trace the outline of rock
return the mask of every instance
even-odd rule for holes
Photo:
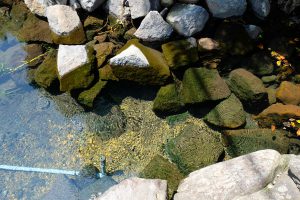
[[[119,80],[113,73],[111,66],[108,64],[103,67],[99,69],[99,76],[100,80],[108,80],[119,81]]]
[[[171,35],[173,31],[173,28],[166,22],[164,20],[160,14],[156,11],[150,11],[146,16],[141,23],[139,27],[134,34],[136,37],[144,41],[152,42],[157,41],[163,41],[168,39]]]
[[[263,76],[272,74],[274,70],[274,67],[272,58],[270,58],[270,56],[263,52],[257,52],[251,56],[247,64],[247,65],[246,69],[254,74],[258,76]]]
[[[41,63],[43,58],[42,57],[38,58],[39,56],[43,54],[43,50],[41,45],[39,44],[27,44],[24,48],[24,49],[27,53],[26,61],[32,61],[27,64],[27,66],[32,67],[34,67]]]
[[[273,149],[283,154],[288,153],[290,146],[291,140],[287,136],[287,132],[279,130],[272,131],[271,129],[242,129],[238,130],[231,130],[225,131],[223,135],[227,151],[230,156],[235,157],[247,154],[256,151],[266,149]]]
[[[174,4],[174,0],[160,0],[161,6],[164,7],[170,7]]]
[[[113,70],[114,75],[118,78],[122,80],[128,80],[137,82],[141,84],[160,85],[164,84],[169,77],[170,73],[169,68],[162,54],[158,51],[145,46],[139,43],[138,40],[131,40],[123,47],[122,47],[116,56],[110,59],[110,64]]]
[[[246,120],[246,114],[243,108],[242,104],[237,97],[233,94],[231,94],[231,96],[227,99],[226,99],[221,102],[212,110],[205,116],[205,120],[214,125],[225,128],[237,128],[245,124]]]
[[[197,46],[195,38],[188,38],[188,39],[172,41],[162,45],[162,50],[165,58],[171,70],[176,70],[180,68],[185,67],[191,64],[193,64],[199,60],[199,58],[197,50]]]
[[[105,86],[106,86],[107,82],[108,81],[105,81],[99,80],[97,83],[87,90],[84,91],[79,94],[78,99],[79,103],[80,103],[88,107],[92,108],[94,104],[94,102],[96,98],[100,93]]]
[[[231,200],[241,196],[250,194],[263,189],[275,179],[276,175],[286,170],[286,166],[288,166],[288,162],[275,150],[262,150],[250,154],[212,165],[194,172],[190,174],[187,178],[182,181],[173,200],[197,200],[201,199],[212,200],[216,199]]]
[[[246,31],[251,39],[258,39],[259,35],[264,31],[258,26],[254,25],[244,25],[244,27]]]
[[[94,57],[93,52],[90,48],[84,45],[60,45],[58,50],[57,67],[58,75],[60,83],[60,91],[69,91],[75,89],[80,89],[89,87],[94,79],[94,74],[92,73]]]
[[[220,46],[222,51],[231,55],[243,55],[247,54],[253,50],[253,44],[251,39],[243,26],[239,24],[230,22],[223,22],[217,29],[215,37],[216,41],[220,42]]]
[[[125,16],[124,0],[107,0],[105,7],[109,14],[114,17],[122,21],[125,19],[126,15]]]
[[[78,16],[76,11],[71,8],[72,7],[61,5],[53,5],[55,6],[51,6],[47,7],[46,14],[49,24],[50,27],[52,31],[52,37],[54,42],[58,44],[81,44],[85,42],[86,40],[85,34],[79,16]]]
[[[104,20],[100,19],[96,17],[90,16],[89,16],[84,20],[84,24],[83,25],[85,29],[97,29],[101,28],[104,24]]]
[[[300,174],[300,157],[299,155],[295,156],[297,155],[289,155],[290,159],[289,166],[289,175],[295,183],[298,189],[300,188],[300,184],[299,180]]]
[[[224,99],[228,97],[231,93],[226,83],[220,76],[217,70],[212,69],[200,68],[190,68],[185,71],[183,78],[183,86],[181,95],[185,104],[191,104],[202,103],[208,101],[215,101]]]
[[[51,35],[51,31],[49,25],[46,21],[41,20],[32,14],[29,14],[27,18],[22,27],[22,28],[19,29],[17,33],[18,38],[20,41],[29,42],[41,42],[52,43],[53,41]]]
[[[166,144],[165,149],[166,152],[174,163],[176,163],[181,172],[185,174],[206,166],[210,165],[217,162],[222,155],[224,151],[223,146],[220,140],[220,136],[218,133],[211,130],[207,127],[202,127],[198,125],[194,124],[190,124],[181,131],[180,135],[173,139],[172,139]]]
[[[126,179],[118,184],[112,187],[99,197],[94,200],[130,200],[142,200],[140,199],[147,200],[166,200],[167,198],[167,183],[165,180],[153,179],[144,179],[133,177],[135,178]]]
[[[221,18],[226,18],[236,16],[242,16],[246,10],[247,6],[247,1],[245,0],[206,0],[206,2],[210,12],[211,12],[214,17]]]
[[[25,3],[32,13],[36,14],[40,16],[46,16],[46,10],[48,6],[51,6],[57,4],[65,5],[67,4],[67,0],[24,0]]]
[[[81,6],[79,2],[77,1],[79,0],[70,0],[69,3],[70,7],[71,7],[76,10],[81,8]]]
[[[277,76],[275,75],[272,75],[268,76],[264,76],[260,79],[262,80],[264,84],[270,84],[276,82],[277,78]]]
[[[184,37],[189,37],[197,33],[201,32],[209,18],[209,14],[208,13],[203,7],[191,4],[175,4],[171,9],[166,18],[167,22],[181,35],[186,36]]]
[[[216,41],[211,38],[200,38],[198,41],[198,50],[201,52],[207,52],[217,50],[220,48],[220,44]]]
[[[111,42],[104,42],[102,43],[96,44],[94,47],[95,52],[96,50],[96,54],[97,64],[98,68],[102,66],[105,62],[108,56],[115,54],[117,48],[116,45]]]
[[[264,107],[264,106],[268,105],[268,96],[265,88],[261,80],[250,72],[244,69],[239,68],[230,72],[229,77],[227,82],[231,90],[243,103],[245,105],[254,109],[254,106]]]
[[[35,72],[34,79],[36,83],[42,87],[47,88],[52,87],[56,80],[58,80],[57,69],[57,51],[53,49],[54,50],[50,50],[42,64],[38,66],[37,70]]]
[[[270,12],[271,7],[270,2],[269,0],[249,0],[249,2],[253,11],[254,11],[254,14],[258,17],[263,19],[264,18],[268,16]]]
[[[173,194],[176,190],[180,182],[184,177],[183,175],[174,164],[169,162],[168,160],[163,157],[157,154],[143,170],[140,175],[143,178],[154,179],[158,179],[167,180],[168,184],[168,195],[170,200],[172,196],[173,196]]]
[[[174,84],[171,84],[161,87],[156,96],[153,103],[153,111],[159,114],[172,114],[180,112],[183,109],[184,105],[181,99],[180,98],[177,86]]]
[[[131,18],[134,19],[135,19],[146,16],[150,11],[156,11],[160,9],[160,0],[128,0],[130,10],[131,14]]]
[[[284,105],[280,103],[277,103],[270,106],[264,110],[257,116],[255,118],[259,123],[262,127],[271,127],[272,125],[276,125],[281,126],[283,122],[287,121],[291,118],[298,119],[300,116],[300,107],[293,105]]]
[[[136,36],[134,35],[137,29],[134,27],[131,28],[127,31],[125,32],[124,36],[123,36],[125,40],[137,39],[136,38]]]
[[[90,12],[94,11],[96,9],[102,4],[106,1],[104,0],[79,0],[79,2],[82,8],[87,11]]]
[[[267,90],[268,95],[269,105],[275,104],[276,102],[276,89],[272,88],[273,87],[268,87]]]
[[[277,90],[276,94],[276,98],[285,104],[299,105],[300,103],[300,85],[295,84],[291,82],[286,81],[282,81],[278,89]]]

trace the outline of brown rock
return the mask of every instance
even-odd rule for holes
[[[292,82],[284,81],[280,84],[280,85],[278,89],[277,88],[276,97],[278,99],[285,104],[289,104],[298,105],[300,102],[300,85],[293,84]]]
[[[43,50],[41,45],[39,44],[29,44],[25,46],[24,49],[27,53],[27,55],[26,60],[29,61],[33,60],[33,61],[28,63],[27,65],[30,67],[34,67],[41,63],[42,61],[42,57],[38,57],[40,58],[37,57],[43,54]],[[36,57],[37,58],[37,59],[35,59]]]
[[[104,43],[96,44],[94,47],[94,49],[96,52],[97,66],[100,67],[101,67],[106,60],[107,57],[112,54],[116,51],[116,45],[111,42],[102,42]]]
[[[218,50],[220,47],[219,43],[216,41],[210,38],[200,38],[198,41],[198,49],[200,52],[204,52],[209,51]]]

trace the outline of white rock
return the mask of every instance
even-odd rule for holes
[[[149,62],[141,50],[134,45],[131,45],[125,50],[119,54],[114,57],[110,59],[110,65],[121,66],[143,67],[149,67]]]
[[[166,19],[169,24],[181,35],[186,36],[184,37],[189,37],[196,33],[201,32],[204,27],[207,21],[208,21],[209,15],[208,13],[203,7],[191,4],[176,4],[176,5],[172,7]]]
[[[119,19],[120,20],[124,20],[125,15],[126,17],[125,13],[124,0],[108,0],[106,4],[105,3],[105,7],[108,13],[113,16]]]
[[[80,9],[81,7],[80,2],[79,4],[78,0],[70,0],[69,2],[70,6],[74,9]]]
[[[25,3],[32,13],[42,16],[46,16],[45,11],[46,13],[46,8],[49,6],[57,4],[65,5],[67,4],[67,0],[24,0]]]
[[[254,11],[255,15],[260,18],[264,18],[268,16],[269,15],[271,6],[269,0],[249,0],[251,6],[253,11]]]
[[[281,155],[275,150],[262,150],[250,154],[212,165],[191,173],[187,178],[182,181],[173,200],[231,200],[237,197],[253,193],[260,190],[273,180],[276,172],[283,167],[280,165],[284,164],[281,159]]]
[[[147,15],[143,20],[134,35],[138,38],[143,40],[146,41],[152,42],[153,41],[162,41],[168,39],[171,35],[173,31],[173,29],[171,25],[170,25],[166,22],[164,20],[161,16],[157,11],[150,11]]]
[[[98,8],[99,6],[105,2],[105,0],[79,0],[80,3],[82,8],[88,11],[89,12],[91,12]]]
[[[153,179],[129,178],[131,179],[127,179],[112,187],[107,191],[95,200],[166,200],[167,198],[167,183],[165,180]]]
[[[131,11],[131,18],[134,19],[141,17],[143,17],[147,15],[151,10],[158,10],[160,7],[160,0],[128,0],[129,4],[129,7]]]
[[[226,18],[234,16],[239,16],[243,15],[246,10],[247,6],[247,1],[245,0],[206,0],[206,2],[211,13],[212,13],[214,17],[221,18]]]

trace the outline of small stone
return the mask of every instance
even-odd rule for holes
[[[278,89],[277,90],[276,94],[276,98],[285,104],[289,104],[296,105],[300,104],[300,85],[297,85],[291,82],[286,81],[282,81]]]
[[[92,29],[92,30],[101,28],[104,24],[104,20],[100,19],[96,17],[90,16],[88,16],[84,21],[84,25],[83,25],[85,29]]]
[[[268,95],[269,105],[275,104],[277,102],[276,97],[276,89],[271,87],[268,87],[267,90]]]
[[[206,0],[209,10],[213,15],[214,17],[221,18],[226,18],[236,16],[242,16],[246,10],[247,6],[247,1],[245,0]]]
[[[268,84],[273,83],[277,81],[277,76],[276,75],[273,75],[269,76],[264,76],[261,78],[263,82],[263,83]]]
[[[115,44],[111,42],[102,42],[104,43],[96,44],[94,47],[95,52],[96,50],[96,54],[97,64],[98,68],[102,66],[105,62],[108,56],[109,56],[116,52],[116,48],[117,48]]]
[[[135,27],[132,27],[132,28],[125,32],[124,37],[124,39],[128,40],[127,41],[132,39],[136,39],[136,36],[134,35],[137,30]]]
[[[169,13],[166,18],[167,22],[181,35],[186,36],[184,37],[189,37],[197,33],[201,32],[209,18],[209,14],[208,13],[203,7],[191,4],[175,4],[171,9]]]
[[[258,26],[254,25],[244,25],[245,29],[246,30],[248,34],[251,39],[258,39],[259,35],[264,31]]]
[[[29,44],[25,46],[24,49],[27,53],[27,54],[26,60],[28,61],[32,61],[30,60],[34,59],[43,54],[43,50],[41,45],[39,44]],[[34,67],[36,66],[42,62],[42,57],[41,57],[37,59],[32,62],[30,62],[26,65],[30,67]]]
[[[220,44],[216,41],[210,38],[200,38],[198,41],[198,50],[201,52],[207,52],[216,50],[220,49]]]
[[[93,12],[95,10],[102,4],[106,1],[104,0],[79,0],[81,7],[85,10],[89,12]]]
[[[99,80],[97,83],[90,88],[84,91],[79,94],[78,99],[79,103],[80,103],[90,108],[92,108],[94,104],[94,102],[97,96],[101,93],[102,89],[106,86],[107,82],[108,81],[105,81]]]
[[[128,0],[131,16],[132,19],[135,19],[146,16],[149,12],[154,11],[156,11],[160,9],[160,0]]]

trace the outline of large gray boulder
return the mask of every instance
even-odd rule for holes
[[[211,13],[212,13],[214,17],[221,18],[226,18],[234,16],[239,16],[243,15],[246,10],[247,6],[247,1],[245,0],[206,0],[206,2]]]
[[[250,4],[255,15],[260,18],[264,18],[268,16],[270,12],[271,4],[270,6],[270,1],[268,0],[249,0]]]
[[[177,4],[173,6],[168,14],[166,19],[169,24],[181,35],[188,37],[192,36],[194,34],[201,32],[209,18],[209,14],[208,13],[203,7],[192,4]]]
[[[299,200],[300,196],[300,193],[291,177],[293,177],[299,180],[299,167],[296,165],[299,164],[299,156],[281,156],[276,150],[263,150],[252,153],[230,160],[220,163],[215,164],[191,173],[187,178],[182,181],[173,200],[216,200],[252,200],[256,199],[263,200],[273,200],[288,199]],[[294,175],[288,174],[289,166],[295,173]],[[288,162],[293,159],[295,161]]]
[[[79,2],[82,8],[88,11],[89,12],[91,12],[98,8],[99,6],[105,2],[105,0],[79,0]]]
[[[67,4],[67,0],[24,0],[25,3],[32,13],[36,14],[40,16],[46,16],[46,8],[49,6],[57,4],[65,5]]]
[[[161,15],[156,11],[150,11],[145,18],[144,18],[136,32],[134,34],[136,37],[145,41],[153,42],[154,41],[163,41],[169,38],[172,34],[173,30],[172,26],[165,22]]]
[[[78,15],[76,11],[71,8],[70,6],[60,5],[53,5],[55,6],[51,6],[47,7],[46,14],[52,34],[53,41],[58,44],[80,44],[85,43],[86,39],[82,24]]]
[[[167,198],[167,181],[158,179],[145,179],[133,177],[134,178],[127,179],[112,187],[95,200],[149,200],[166,200]]]
[[[160,0],[128,0],[129,6],[131,13],[131,18],[134,19],[141,17],[143,17],[147,15],[151,10],[159,10],[160,6]]]

